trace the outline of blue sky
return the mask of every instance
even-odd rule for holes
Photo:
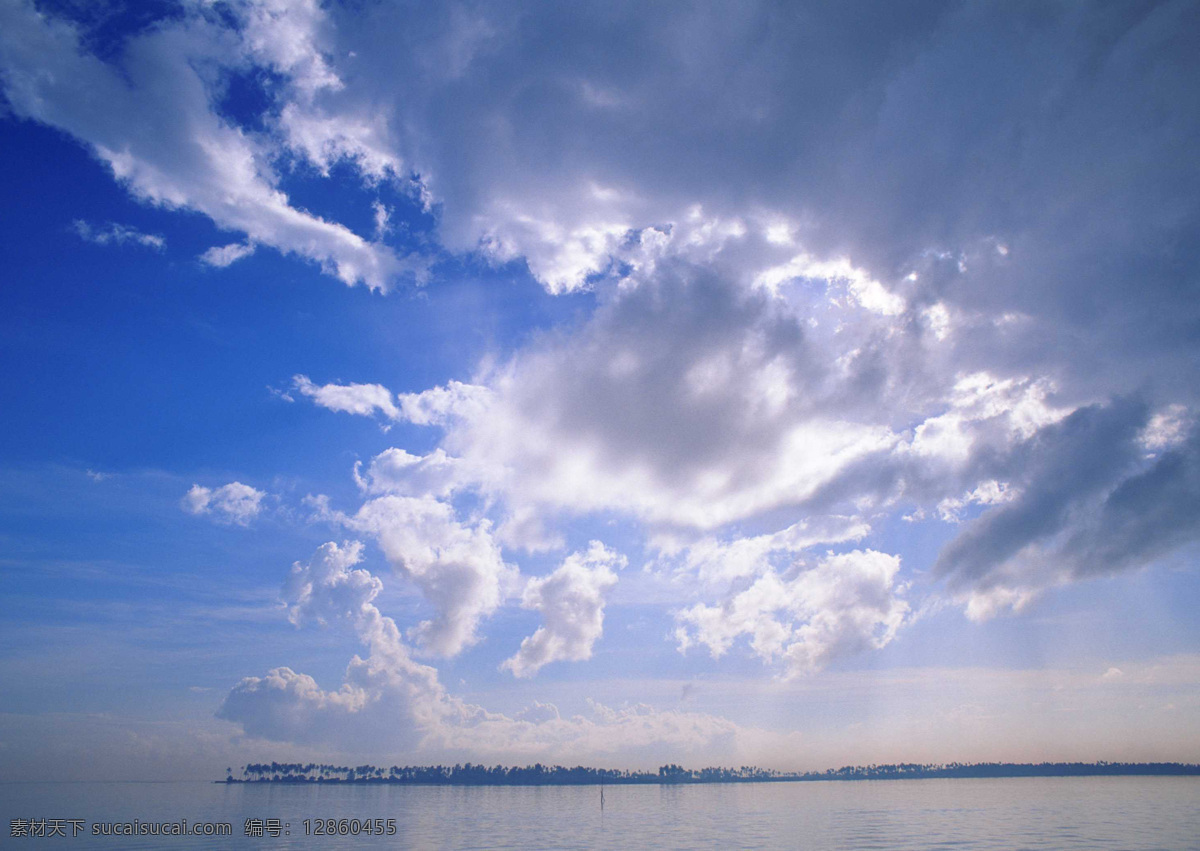
[[[0,764],[11,778],[206,777],[246,761],[677,763],[819,768],[850,762],[1081,759],[1200,760],[1200,444],[1195,383],[1200,336],[1195,4],[678,4],[648,14],[639,6],[281,2],[41,3],[0,4],[0,153],[3,157],[0,417]]]

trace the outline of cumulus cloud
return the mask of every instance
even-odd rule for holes
[[[403,419],[417,425],[445,425],[460,418],[484,415],[488,409],[490,394],[487,387],[450,380],[445,386],[439,386],[417,393],[398,394],[398,399]]]
[[[365,494],[442,498],[469,489],[488,496],[499,520],[496,541],[533,550],[553,545],[556,518],[611,511],[644,522],[672,570],[682,562],[705,589],[702,605],[710,607],[742,576],[753,581],[815,543],[859,540],[871,531],[867,516],[906,504],[962,527],[958,537],[940,554],[934,573],[975,618],[1026,602],[1042,589],[1092,575],[1048,554],[1066,555],[1057,538],[1092,526],[1086,520],[1123,479],[1190,455],[1181,433],[1188,421],[1177,404],[1156,413],[1124,401],[1073,406],[1049,378],[947,370],[937,353],[939,331],[917,316],[870,309],[852,298],[832,304],[804,296],[797,282],[747,289],[714,264],[702,268],[674,257],[670,241],[660,245],[651,271],[632,272],[620,287],[603,292],[596,314],[571,334],[546,335],[475,379],[398,397],[378,385],[328,385],[301,391],[345,394],[345,400],[325,404],[441,428],[441,446],[421,457],[396,448],[376,457],[358,480]],[[1102,560],[1114,570],[1131,568],[1195,540],[1186,512],[1162,512],[1161,545]],[[1124,432],[1085,439],[1077,424],[1115,410],[1127,412]],[[806,278],[801,285],[827,296],[838,280]],[[734,530],[748,520],[774,531],[748,536]],[[1165,474],[1147,481],[1174,487]]]
[[[408,632],[425,650],[436,655],[453,656],[480,640],[477,631],[481,622],[497,610],[516,578],[517,570],[503,560],[499,546],[492,538],[489,521],[460,522],[452,505],[426,495],[418,497],[387,495],[368,500],[353,516],[328,510],[325,517],[352,530],[373,535],[394,569],[415,584],[435,610],[435,617],[420,623]]]
[[[851,302],[831,304],[791,287],[777,293],[741,286],[730,274],[675,259],[668,244],[649,273],[637,272],[604,296],[595,314],[571,335],[549,335],[479,375],[474,384],[454,384],[400,397],[399,417],[444,429],[440,457],[389,456],[392,469],[439,492],[472,486],[501,499],[508,515],[498,534],[515,542],[524,536],[513,531],[533,518],[607,511],[633,516],[663,533],[688,529],[710,531],[769,515],[780,530],[796,525],[797,516],[853,515],[904,498],[938,504],[1002,480],[996,459],[1072,410],[1050,401],[1051,385],[1031,378],[999,378],[983,372],[946,375],[923,354],[931,332],[919,324]],[[807,279],[804,286],[824,295],[832,280]],[[379,409],[393,397],[378,387]],[[428,476],[436,467],[439,486]]]
[[[573,553],[549,576],[529,580],[522,596],[522,606],[541,612],[545,623],[534,634],[524,639],[516,655],[506,660],[501,667],[510,671],[518,678],[533,676],[543,666],[555,661],[581,661],[591,658],[593,647],[603,632],[605,596],[617,583],[616,572],[627,564],[627,559],[596,541],[591,541],[586,551]]]
[[[281,666],[260,677],[246,677],[229,692],[218,711],[218,717],[240,724],[247,735],[265,739],[338,746],[354,751],[366,740],[376,754],[418,749],[428,753],[458,752],[511,758],[589,754],[685,753],[695,750],[731,751],[741,729],[728,721],[700,713],[656,710],[644,705],[616,709],[590,701],[590,714],[564,718],[554,705],[537,703],[514,717],[488,711],[446,693],[433,668],[414,662],[393,620],[382,614],[374,602],[382,584],[366,570],[358,567],[363,553],[359,543],[323,544],[308,562],[295,564],[282,592],[291,619],[299,625],[318,623],[350,630],[369,650],[368,658],[354,657],[338,690],[323,690],[312,677]]]
[[[360,733],[368,736],[391,721],[397,726],[388,734],[391,741],[401,739],[410,744],[419,732],[413,727],[417,722],[432,723],[445,696],[433,669],[413,661],[393,621],[382,614],[373,602],[383,584],[367,571],[353,567],[361,561],[362,545],[354,541],[339,545],[331,541],[321,546],[308,563],[296,563],[283,587],[283,598],[288,607],[289,619],[299,626],[312,622],[348,629],[371,649],[367,661],[355,655],[349,666],[345,683],[335,692],[322,691],[312,678],[285,667],[271,670],[265,677],[246,677],[230,692],[217,715],[240,723],[248,734],[273,739],[310,743],[339,737],[358,719],[375,720],[375,728],[365,724]]]
[[[202,263],[217,268],[224,268],[253,254],[257,247],[252,243],[232,243],[222,246],[215,246],[202,253],[199,258]]]
[[[965,348],[973,355],[1062,368],[1062,354],[1046,347],[1064,326],[1113,370],[1100,383],[1133,378],[1119,357],[1167,354],[1196,317],[1190,289],[1148,245],[1182,244],[1194,215],[1198,172],[1188,149],[1199,119],[1188,98],[1197,61],[1185,36],[1196,13],[1185,3],[1102,11],[1068,4],[1045,14],[1010,8],[924,4],[885,16],[866,6],[803,9],[762,1],[722,11],[681,6],[651,20],[597,2],[564,10],[478,6],[425,10],[395,4],[351,11],[331,8],[310,22],[335,65],[351,51],[364,72],[320,104],[351,119],[373,105],[442,208],[441,239],[454,250],[482,248],[500,258],[522,257],[551,291],[587,286],[628,251],[631,235],[648,228],[721,230],[730,235],[764,232],[771,244],[790,253],[767,269],[804,257],[863,271],[849,278],[855,297],[884,311],[940,307],[939,316],[1026,317],[1020,350],[1005,350],[1014,328],[976,335]],[[1182,310],[1176,317],[1153,316],[1164,299]],[[1085,381],[1082,356],[1063,371]],[[1125,285],[1134,273],[1155,295]],[[1194,279],[1195,256],[1182,259]]]
[[[485,378],[490,393],[446,423],[445,450],[497,478],[484,484],[504,493],[515,510],[588,512],[614,509],[658,525],[710,529],[772,510],[800,506],[854,464],[889,452],[899,439],[886,416],[857,407],[849,392],[855,383],[886,391],[866,326],[845,333],[864,346],[844,359],[814,343],[796,307],[769,293],[745,290],[716,272],[666,260],[659,262],[653,276],[633,278],[627,287],[611,293],[588,323],[569,338],[555,337],[526,349]]]
[[[903,598],[906,586],[895,581],[900,565],[899,557],[871,550],[855,550],[846,554],[825,556],[813,566],[796,565],[787,576],[770,569],[747,588],[732,595],[719,606],[699,604],[678,612],[676,638],[682,651],[697,643],[707,646],[714,657],[724,654],[739,636],[750,636],[752,650],[766,661],[781,659],[785,678],[814,672],[835,660],[889,644],[908,617],[911,608]]]
[[[475,481],[459,459],[451,457],[439,448],[424,456],[413,455],[402,449],[390,448],[374,457],[363,474],[361,463],[356,463],[354,471],[355,481],[363,492],[370,495],[393,494],[404,496],[417,496],[432,495],[438,497],[446,497],[456,490],[469,485]]]
[[[195,515],[207,515],[220,522],[246,526],[261,512],[263,499],[268,495],[264,492],[236,481],[213,489],[195,483],[184,497],[181,504],[185,511]]]
[[[163,236],[145,233],[133,227],[111,222],[101,227],[94,226],[83,220],[75,220],[72,226],[77,235],[83,240],[100,245],[116,245],[133,244],[160,250],[165,248],[166,242]]]
[[[939,502],[937,508],[939,517],[946,522],[957,523],[961,521],[961,513],[971,505],[994,505],[1012,501],[1017,495],[1007,483],[989,480],[980,484],[973,490],[958,498],[947,498]]]
[[[308,563],[296,562],[283,588],[282,597],[287,602],[289,621],[298,626],[314,621],[323,625],[343,621],[355,624],[368,613],[372,602],[382,588],[382,582],[365,570],[351,568],[362,561],[362,543],[355,541],[344,543],[340,548],[334,541],[322,545]]]

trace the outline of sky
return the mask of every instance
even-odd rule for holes
[[[1200,6],[1193,2],[1045,3],[410,3],[369,0],[0,0],[0,758],[3,779],[211,779],[248,762],[571,764],[650,769],[664,762],[799,769],[901,761],[1200,760],[1200,97]]]

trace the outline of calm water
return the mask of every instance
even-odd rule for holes
[[[491,788],[250,785],[228,786],[204,783],[0,783],[1,848],[175,848],[494,849],[888,849],[1200,849],[1200,778],[1034,778],[1026,779],[930,780],[631,787],[606,787],[603,812],[598,787]],[[92,823],[113,821],[174,822],[187,818],[188,822],[230,822],[233,837],[92,837]],[[395,819],[395,836],[305,837],[303,821],[328,818]],[[82,819],[85,831],[75,838],[11,838],[12,819]],[[277,819],[289,825],[290,836],[253,838],[243,836],[246,819]]]

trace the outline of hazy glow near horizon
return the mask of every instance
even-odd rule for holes
[[[0,289],[0,447],[0,681],[0,761],[6,777],[200,777],[248,762],[719,764],[808,770],[857,761],[1200,760],[1200,382],[1200,105],[1195,3],[1016,8],[1006,4],[675,4],[648,14],[606,3],[320,3],[315,0],[181,0],[150,6],[0,0],[0,151],[9,165],[0,211],[5,283]]]

